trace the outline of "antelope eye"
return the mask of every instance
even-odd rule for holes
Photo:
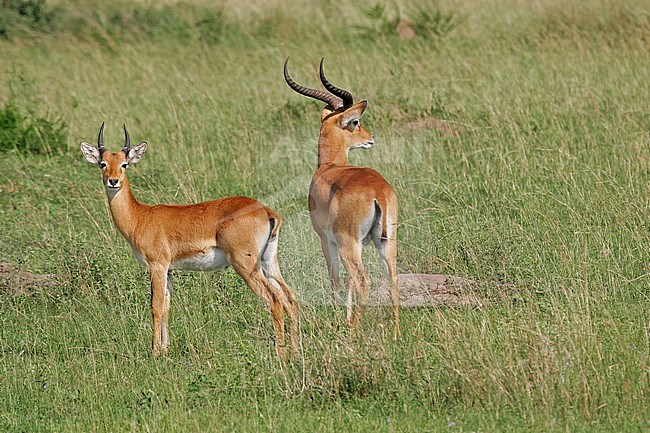
[[[101,168],[106,168],[107,166],[106,162],[102,161],[99,164]]]
[[[352,123],[354,126],[358,126],[359,122],[359,120],[358,119],[354,119],[352,122]]]
[[[121,168],[125,169],[127,168],[127,164],[126,162],[121,164]]]

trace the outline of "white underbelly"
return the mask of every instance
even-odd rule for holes
[[[190,270],[205,271],[221,269],[228,267],[229,263],[221,249],[217,248],[213,248],[207,252],[188,257],[178,260],[171,264],[170,269]]]

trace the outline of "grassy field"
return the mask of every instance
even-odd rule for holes
[[[650,4],[646,1],[396,1],[365,9],[348,0],[316,4],[302,0],[260,2],[164,2],[79,0],[44,2],[2,2],[0,14],[0,260],[25,272],[55,275],[46,282],[21,287],[6,275],[0,276],[0,431],[437,431],[460,432],[525,431],[646,431],[650,430]],[[282,62],[290,55],[292,76],[302,84],[317,86],[317,62],[325,55],[329,79],[370,103],[363,124],[376,135],[373,149],[352,154],[353,163],[378,169],[395,188],[400,201],[399,272],[443,273],[474,279],[482,306],[403,309],[402,338],[393,343],[389,310],[377,309],[366,313],[361,335],[349,335],[344,326],[344,311],[324,305],[330,294],[324,260],[308,218],[306,193],[315,164],[321,104],[294,94],[282,80]],[[77,146],[82,139],[93,142],[104,119],[109,150],[122,145],[121,125],[126,122],[134,142],[147,140],[149,153],[129,174],[135,196],[147,203],[182,203],[242,194],[255,197],[284,215],[279,252],[284,276],[300,297],[303,352],[283,365],[275,356],[269,315],[235,273],[177,273],[172,303],[170,355],[151,359],[148,277],[111,221],[98,169],[85,162]],[[382,275],[375,264],[371,274],[376,284]]]

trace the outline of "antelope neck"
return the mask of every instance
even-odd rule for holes
[[[341,144],[331,140],[327,135],[321,132],[318,147],[318,166],[320,167],[325,164],[330,164],[344,166],[349,165],[348,150]]]
[[[122,183],[122,186],[118,192],[113,195],[108,195],[109,206],[114,223],[125,238],[131,242],[137,223],[138,213],[138,209],[145,206],[137,201],[131,192],[128,178],[125,176]]]

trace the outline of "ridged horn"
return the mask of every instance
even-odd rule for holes
[[[98,149],[100,152],[100,154],[107,150],[106,149],[103,145],[103,134],[105,123],[104,121],[103,121],[100,128],[98,136]]]
[[[125,124],[123,124],[125,136],[125,144],[122,150],[127,156],[131,147],[130,142],[130,138],[126,127]]]
[[[288,72],[288,64],[289,58],[286,58],[284,65],[284,76],[285,80],[291,89],[300,94],[326,103],[336,109],[338,109],[344,105],[342,101],[334,95],[323,91],[310,88],[297,84],[290,76]]]
[[[343,108],[346,109],[353,105],[353,98],[352,94],[348,91],[337,87],[330,83],[327,79],[324,74],[323,66],[324,60],[324,56],[320,62],[320,66],[319,70],[320,78],[322,84],[329,92],[338,97],[343,101]]]

